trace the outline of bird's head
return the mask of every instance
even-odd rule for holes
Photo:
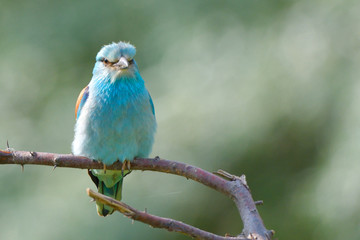
[[[134,58],[136,51],[135,47],[129,43],[121,42],[106,45],[99,51],[96,57],[96,63],[93,72],[94,75],[99,75],[110,78],[113,83],[123,77],[130,78],[135,78],[138,73],[138,68]]]

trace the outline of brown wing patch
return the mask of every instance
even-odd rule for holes
[[[81,110],[82,105],[84,104],[88,96],[88,88],[90,87],[86,86],[80,93],[77,99],[75,109],[75,119],[77,119],[79,112],[77,111]],[[80,106],[80,110],[79,108]]]

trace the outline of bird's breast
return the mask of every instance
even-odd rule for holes
[[[141,89],[126,91],[119,89],[111,89],[107,92],[92,92],[96,94],[91,94],[91,88],[89,97],[81,112],[80,116],[76,125],[74,144],[74,154],[85,156],[100,160],[107,164],[111,164],[118,159],[122,161],[126,159],[132,160],[136,156],[146,157],[150,152],[153,141],[153,137],[156,127],[156,123],[150,102],[148,93],[145,88]]]

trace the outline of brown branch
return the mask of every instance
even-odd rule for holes
[[[194,227],[190,225],[172,219],[159,217],[160,216],[151,215],[146,212],[140,211],[129,206],[124,203],[99,193],[95,192],[88,188],[87,190],[87,194],[94,199],[112,207],[126,216],[134,220],[142,222],[150,225],[155,228],[162,228],[171,231],[179,232],[197,239],[222,240],[248,240],[248,238],[242,237],[224,237],[213,234]]]
[[[143,213],[128,206],[123,203],[96,195],[99,201],[108,201],[109,205],[116,203],[117,207],[113,207],[129,217],[128,213],[120,211],[118,206],[127,206],[123,209],[129,209],[133,212],[134,216],[143,216],[141,217],[132,219],[145,222],[155,227],[162,226],[170,231],[177,231],[199,239],[245,239],[270,240],[274,232],[266,229],[260,216],[257,210],[244,176],[238,177],[220,170],[214,174],[193,166],[178,162],[156,158],[136,159],[131,162],[131,170],[146,170],[162,172],[178,175],[191,179],[216,190],[230,197],[235,203],[238,209],[244,225],[242,236],[236,237],[224,237],[215,235],[177,221],[169,219],[157,217],[149,214]],[[85,169],[103,169],[103,163],[94,161],[85,157],[74,156],[70,154],[59,154],[39,152],[15,151],[9,149],[5,151],[0,151],[0,164],[19,164],[23,166],[27,164],[44,165],[59,167],[65,167]],[[112,165],[106,167],[106,169],[117,170],[121,169],[123,163],[117,162]],[[200,235],[194,235],[195,232]]]

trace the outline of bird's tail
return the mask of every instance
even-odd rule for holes
[[[122,194],[123,176],[120,175],[119,171],[116,171],[116,173],[110,174],[109,173],[105,174],[99,173],[99,171],[95,172],[94,170],[89,170],[88,172],[91,178],[97,187],[98,188],[98,192],[105,195],[115,199],[119,201],[121,200]],[[106,216],[111,214],[115,211],[113,208],[109,206],[99,202],[96,202],[97,210],[98,214],[101,216]],[[106,171],[109,172],[111,171]]]
[[[121,201],[122,191],[123,178],[113,186],[109,188],[107,187],[103,181],[99,181],[98,192],[115,199]],[[106,216],[112,214],[114,211],[114,209],[109,206],[99,202],[96,202],[97,207],[97,211],[100,216]]]

